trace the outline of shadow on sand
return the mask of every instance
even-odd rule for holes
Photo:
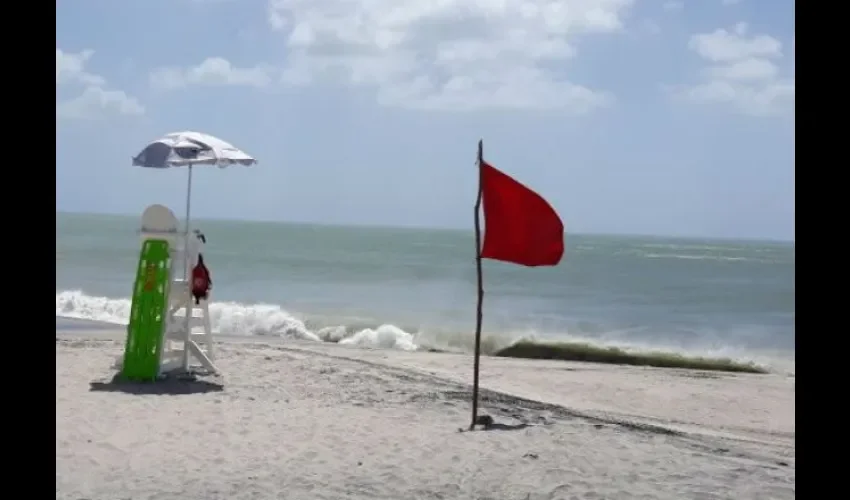
[[[531,427],[531,424],[524,423],[516,424],[512,424],[492,423],[489,425],[483,426],[480,430],[491,431],[510,431],[521,430],[526,428]]]
[[[533,426],[533,424],[525,423],[509,424],[499,423],[495,422],[491,416],[487,415],[480,415],[476,420],[476,425],[472,428],[466,429],[460,428],[458,432],[465,432],[478,430],[489,431],[513,431],[525,429]]]
[[[177,377],[173,376],[150,382],[140,382],[124,379],[120,374],[116,374],[110,381],[91,381],[90,386],[90,391],[97,392],[121,392],[136,395],[179,395],[200,394],[223,391],[224,386],[219,383],[199,379],[193,375],[186,375]]]

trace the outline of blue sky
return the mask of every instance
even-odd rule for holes
[[[794,239],[795,198],[794,153],[794,1],[784,0],[335,0],[78,0],[57,3],[57,210],[135,214],[156,201],[183,213],[186,173],[182,170],[155,171],[130,167],[130,159],[149,141],[171,131],[196,130],[219,136],[259,158],[256,168],[199,169],[194,177],[193,213],[201,217],[470,228],[476,185],[474,162],[477,140],[483,137],[486,159],[541,193],[559,210],[569,232],[586,232]]]

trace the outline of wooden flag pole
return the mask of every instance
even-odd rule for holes
[[[483,140],[479,140],[478,147],[477,161],[478,173],[478,192],[474,210],[475,215],[474,220],[475,234],[476,256],[477,286],[477,300],[476,321],[474,355],[474,368],[472,402],[472,416],[470,430],[474,429],[478,419],[479,366],[480,356],[480,346],[482,323],[483,281],[482,276],[481,242],[480,219],[480,210],[483,191],[481,166],[483,159]]]

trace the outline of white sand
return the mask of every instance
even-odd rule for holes
[[[218,351],[218,363],[225,374],[222,391],[205,382],[156,384],[141,392],[139,386],[111,385],[113,361],[122,351],[122,341],[103,340],[103,332],[57,331],[56,355],[57,439],[56,499],[122,500],[164,499],[459,499],[782,499],[795,497],[795,379],[778,375],[754,376],[482,357],[483,411],[503,425],[530,424],[519,429],[464,432],[470,417],[471,356],[368,350],[325,344],[225,342]],[[119,331],[107,334],[122,339]]]

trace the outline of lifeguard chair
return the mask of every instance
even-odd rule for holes
[[[196,304],[191,292],[191,271],[196,264],[205,244],[197,233],[179,232],[177,219],[171,210],[162,205],[155,204],[146,208],[142,215],[142,223],[139,232],[142,244],[134,289],[125,353],[118,363],[125,377],[133,379],[153,379],[170,372],[203,372],[213,374],[220,374],[214,363],[214,342],[209,312],[209,296]]]

